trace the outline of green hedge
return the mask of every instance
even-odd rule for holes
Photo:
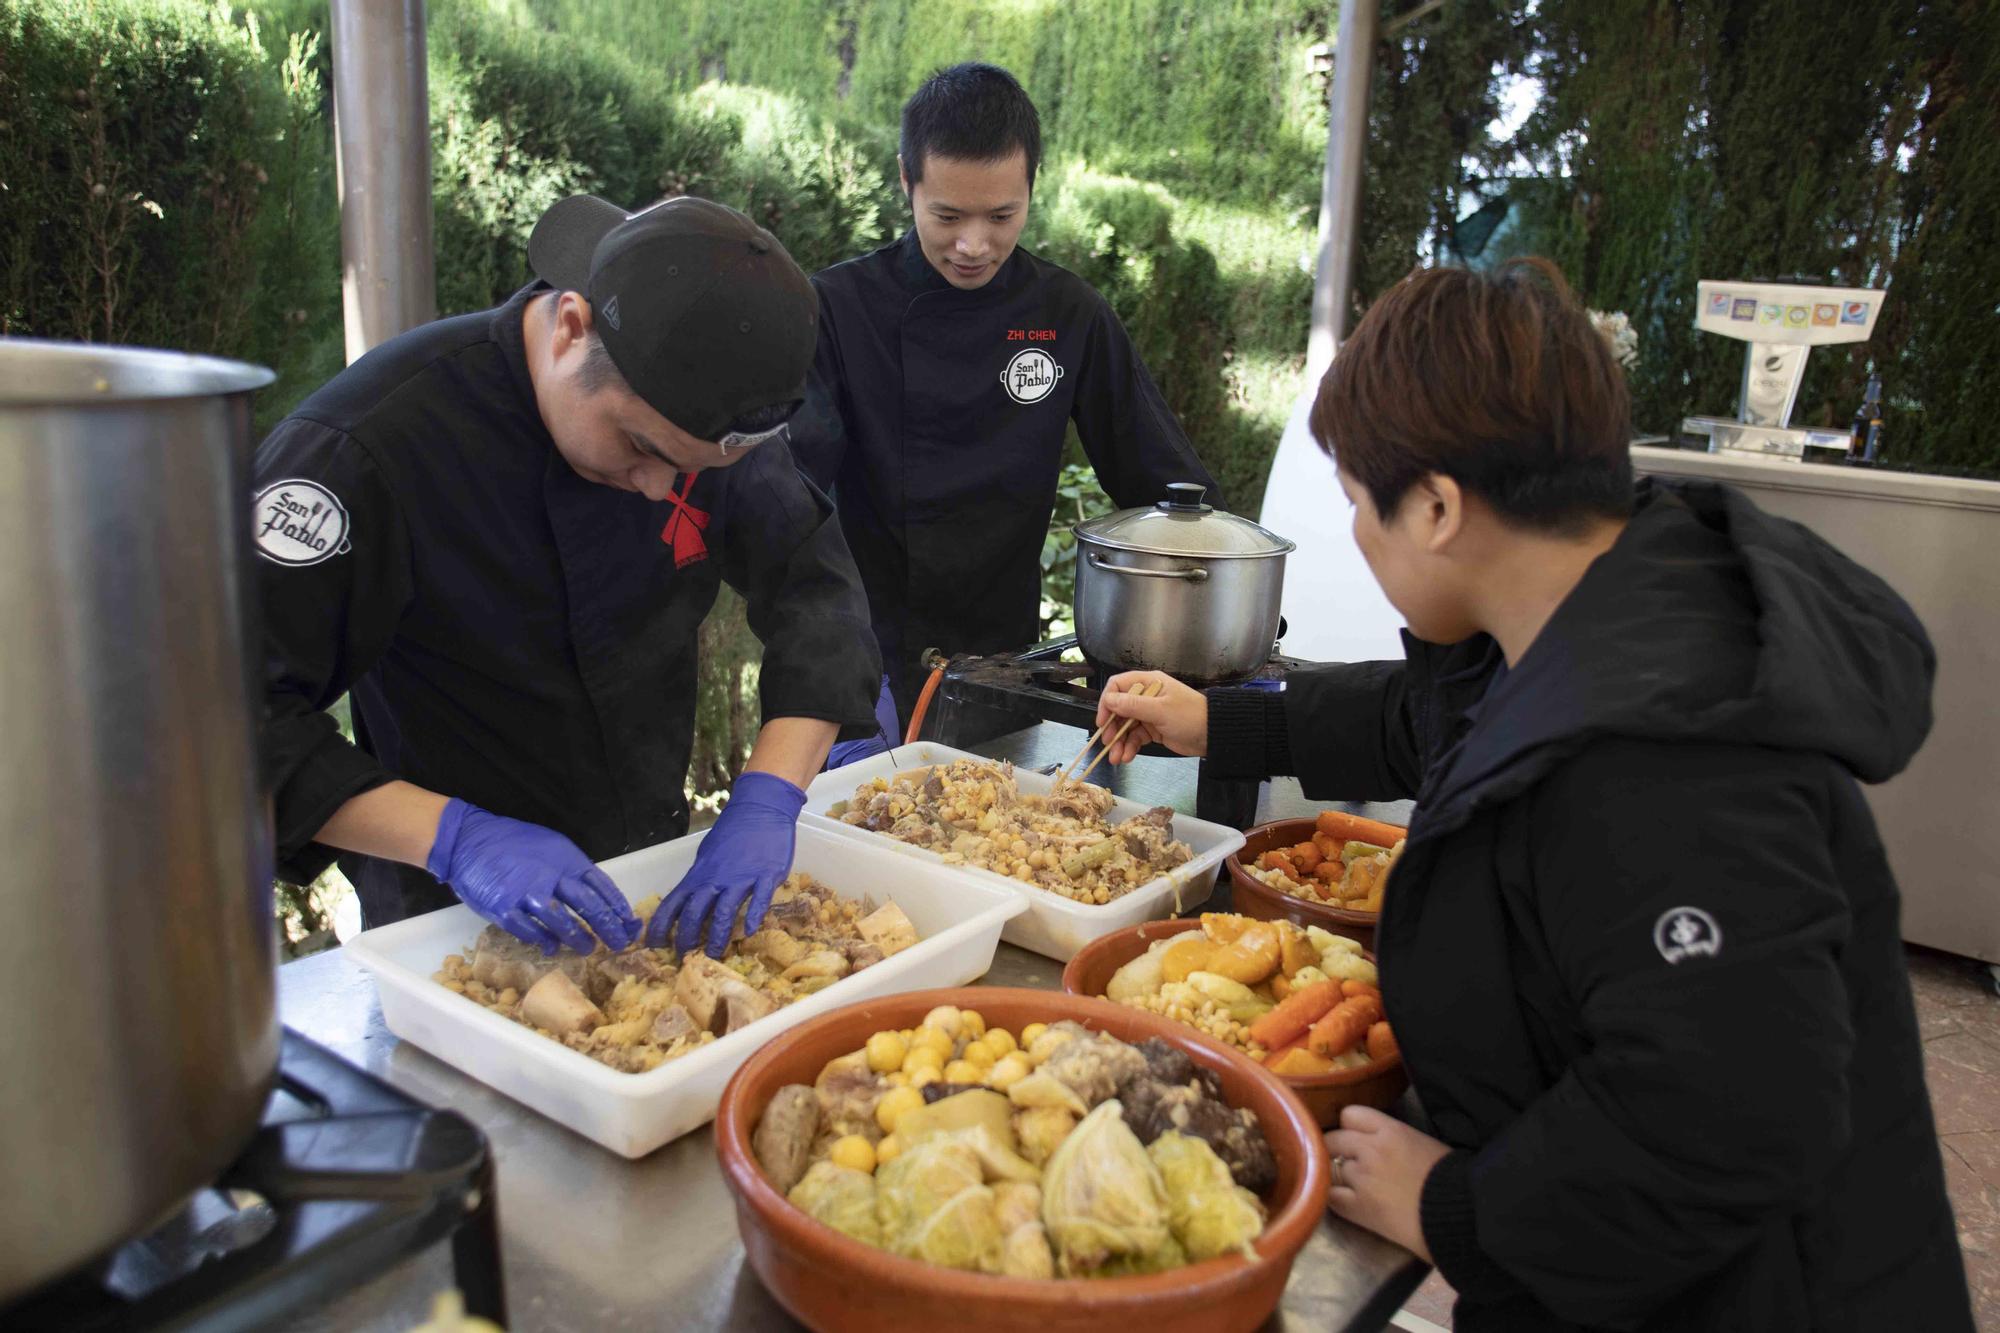
[[[0,7],[0,333],[153,345],[247,357],[273,366],[282,377],[274,401],[302,392],[339,364],[338,224],[316,38],[267,34],[226,7],[181,0],[39,0]]]

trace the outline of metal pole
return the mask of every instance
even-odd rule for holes
[[[331,0],[333,80],[338,189],[341,214],[346,359],[351,363],[376,344],[437,317],[432,236],[424,0]]]
[[[1320,243],[1312,305],[1307,367],[1308,384],[1316,384],[1333,358],[1334,351],[1346,331],[1360,224],[1361,190],[1371,78],[1379,25],[1379,0],[1342,0],[1335,52],[1335,68],[1329,96],[1329,130],[1319,227]]]

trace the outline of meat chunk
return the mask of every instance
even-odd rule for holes
[[[901,908],[890,901],[862,919],[857,925],[864,939],[879,948],[884,956],[892,955],[915,944],[918,938],[915,928]]]
[[[881,1140],[882,1132],[875,1119],[874,1111],[884,1091],[884,1084],[870,1068],[864,1052],[858,1051],[829,1062],[823,1067],[815,1084],[815,1092],[822,1114],[822,1127],[835,1135],[861,1134],[873,1142]]]
[[[559,1037],[592,1032],[606,1022],[605,1015],[564,971],[551,969],[531,987],[522,999],[522,1015],[530,1023]]]
[[[883,961],[886,956],[885,951],[875,944],[864,939],[843,939],[833,943],[833,947],[838,948],[849,961],[851,971],[859,971]]]
[[[804,1175],[809,1164],[813,1143],[819,1132],[820,1114],[819,1100],[813,1088],[795,1084],[780,1088],[764,1111],[753,1137],[753,1149],[760,1164],[778,1192],[788,1193]]]
[[[669,1046],[681,1039],[694,1036],[702,1030],[695,1023],[685,1007],[676,1003],[671,1004],[658,1015],[649,1031],[650,1040],[663,1047]]]
[[[475,942],[471,962],[474,979],[496,991],[512,988],[519,992],[527,991],[557,966],[555,959],[543,955],[539,947],[518,939],[497,925],[488,925]]]
[[[776,1001],[761,991],[739,982],[725,993],[722,1015],[721,1035],[732,1033],[763,1017],[775,1012],[779,1007]]]
[[[1113,1038],[1093,1033],[1065,1042],[1043,1061],[1036,1072],[1047,1075],[1072,1090],[1088,1106],[1093,1107],[1115,1095],[1119,1086],[1134,1076],[1143,1074],[1147,1068],[1145,1058],[1132,1047]]]
[[[1169,1083],[1144,1073],[1120,1085],[1118,1096],[1126,1123],[1143,1143],[1150,1143],[1169,1130],[1205,1140],[1229,1168],[1235,1183],[1259,1195],[1267,1193],[1276,1184],[1276,1165],[1271,1149],[1252,1112],[1244,1108],[1232,1108],[1221,1096],[1207,1070],[1198,1070],[1195,1078],[1185,1083]]]
[[[676,983],[674,999],[685,1008],[697,1025],[704,1030],[715,1030],[715,1020],[728,987],[745,985],[737,973],[699,952],[688,954],[683,960]]]

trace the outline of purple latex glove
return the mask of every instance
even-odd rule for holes
[[[889,678],[885,674],[881,680],[881,688],[874,710],[878,734],[864,739],[836,743],[831,748],[822,770],[832,770],[885,752],[903,740],[895,701],[889,687]]]
[[[797,818],[807,796],[791,782],[770,773],[750,771],[736,779],[729,801],[697,849],[694,863],[679,885],[659,903],[644,934],[648,947],[667,947],[670,935],[682,954],[691,951],[701,941],[706,920],[706,952],[719,959],[725,951],[739,911],[748,899],[745,933],[758,931],[778,885],[789,875],[793,859]]]
[[[614,951],[625,949],[639,934],[640,924],[618,887],[569,839],[546,827],[498,816],[455,798],[445,806],[425,867],[482,917],[551,955],[563,944],[588,955],[599,940]],[[597,939],[576,919],[581,916]]]

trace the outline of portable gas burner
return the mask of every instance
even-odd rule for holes
[[[466,1311],[504,1324],[505,1312],[491,1157],[484,1137],[464,1116],[424,1106],[290,1030],[283,1032],[277,1080],[260,1128],[236,1162],[161,1228],[112,1252],[93,1267],[0,1311],[0,1328],[91,1333],[101,1330],[199,1330],[216,1333],[283,1327],[290,1313],[330,1302],[448,1236]]]
[[[1092,731],[1103,685],[1112,674],[1084,660],[1074,635],[1055,639],[1016,653],[950,658],[924,721],[923,738],[964,750],[1044,720]],[[1202,763],[1197,776],[1195,817],[1240,828],[1254,820],[1259,783],[1253,781],[1211,779]],[[1255,676],[1236,684],[1281,690],[1287,671],[1309,664],[1274,652]],[[1150,745],[1141,753],[1175,759],[1171,751]]]

